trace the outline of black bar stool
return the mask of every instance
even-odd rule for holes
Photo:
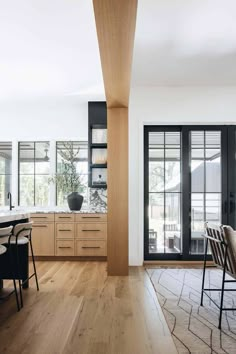
[[[14,262],[11,245],[10,245],[9,241],[12,234],[12,232],[13,226],[8,226],[10,227],[0,228],[0,256],[4,255],[5,253],[8,257],[6,258],[7,264],[9,261],[7,272],[8,276],[6,277],[13,280],[14,290],[10,293],[6,296],[8,297],[13,293],[15,293],[17,306],[17,309],[19,312],[20,308],[18,296],[16,284],[14,268]],[[0,297],[1,301],[5,299],[5,297],[1,298]],[[5,277],[6,272],[5,274],[3,274],[5,279]],[[1,275],[1,269],[0,271],[0,277]]]
[[[28,222],[30,223],[21,223],[14,226],[13,232],[9,240],[10,244],[16,244],[17,254],[17,269],[19,270],[21,269],[20,262],[21,262],[20,257],[19,247],[23,245],[28,244],[30,245],[31,254],[32,258],[34,272],[26,279],[22,281],[19,273],[18,275],[20,291],[21,307],[23,307],[23,303],[22,288],[25,282],[27,282],[33,277],[35,277],[37,291],[39,291],[39,288],[37,275],[35,261],[33,250],[32,242],[31,238],[32,234],[32,222]]]

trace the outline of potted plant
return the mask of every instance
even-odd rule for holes
[[[81,209],[83,201],[83,197],[80,193],[84,192],[85,186],[81,174],[76,171],[76,162],[78,159],[80,148],[74,149],[72,142],[63,143],[63,148],[59,149],[59,153],[62,159],[61,160],[60,172],[51,177],[49,181],[56,184],[58,189],[62,191],[64,195],[67,195],[67,199],[68,205],[71,210],[77,211]]]

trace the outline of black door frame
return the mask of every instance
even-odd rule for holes
[[[205,130],[212,131],[216,130],[221,131],[221,154],[222,196],[221,204],[222,220],[222,224],[230,224],[235,207],[235,203],[232,199],[232,194],[230,191],[230,186],[232,182],[232,175],[230,178],[228,171],[228,167],[233,158],[235,159],[234,151],[232,148],[232,143],[235,149],[235,132],[236,126],[222,125],[158,125],[151,125],[153,126],[146,125],[144,128],[144,260],[184,260],[189,261],[200,260],[204,259],[202,254],[196,255],[190,254],[191,203],[190,199],[191,191],[191,185],[190,181],[191,175],[189,167],[190,155],[190,136],[189,132],[195,130]],[[177,131],[181,131],[181,174],[182,178],[181,182],[182,200],[182,253],[149,253],[149,220],[148,215],[149,193],[149,180],[148,176],[149,168],[149,132],[157,132],[162,131],[168,132]],[[209,261],[212,256],[208,256]]]

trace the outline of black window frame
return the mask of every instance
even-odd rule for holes
[[[34,163],[33,161],[34,167],[34,173],[28,175],[32,175],[34,178],[34,195],[33,197],[34,203],[33,205],[25,206],[26,207],[33,207],[38,206],[35,202],[36,197],[35,192],[35,185],[36,187],[35,179],[38,174],[35,172],[35,168],[36,150],[36,144],[48,144],[48,152],[50,149],[50,140],[41,141],[41,140],[39,141],[18,141],[18,206],[21,206],[20,201],[20,176],[24,174],[21,174],[20,171],[20,162],[21,164],[20,155],[20,144],[33,144],[34,146]],[[49,176],[47,177],[50,177],[50,171],[49,174],[44,174]],[[50,194],[49,197],[49,203],[48,207],[50,204]],[[50,162],[50,154],[49,156],[49,164]],[[46,205],[45,207],[47,207]]]
[[[12,192],[12,160],[12,150],[13,152],[12,145],[12,141],[0,141],[0,146],[1,154],[3,150],[10,150],[11,152],[11,157],[10,161],[11,161],[10,173],[0,173],[0,176],[9,176],[10,178],[10,187],[8,191],[5,193]],[[9,205],[9,202],[5,202],[5,204],[4,205],[0,205],[1,208],[3,208]],[[9,149],[7,148],[6,147],[9,145]],[[2,148],[3,146],[6,148]],[[6,198],[6,195],[5,196]]]
[[[233,157],[232,147],[233,141],[235,146],[235,135],[233,140],[232,130],[236,131],[236,126],[222,125],[204,125],[145,125],[143,134],[144,140],[144,196],[143,194],[144,202],[144,260],[163,260],[196,261],[204,259],[202,254],[191,254],[191,214],[190,216],[191,202],[189,197],[191,194],[191,177],[189,164],[190,158],[190,131],[194,131],[205,130],[212,131],[216,130],[221,131],[221,165],[222,181],[221,179],[222,189],[221,212],[223,224],[232,224],[230,216],[230,210],[232,210],[232,197],[230,201],[230,185],[229,180],[232,180],[228,167]],[[149,253],[149,237],[148,216],[149,194],[149,178],[148,174],[149,170],[149,142],[148,140],[149,132],[157,132],[160,131],[164,131],[168,132],[179,131],[181,132],[181,172],[182,204],[182,253]],[[209,255],[207,260],[211,260],[211,256]]]

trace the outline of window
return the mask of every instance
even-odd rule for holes
[[[235,126],[185,126],[145,126],[144,131],[144,227],[145,232],[144,251],[145,259],[165,259],[200,260],[204,252],[205,246],[205,240],[203,236],[205,222],[216,224],[228,224],[236,228],[236,200],[234,190],[235,186],[236,154]]]
[[[68,154],[72,156],[74,163],[75,161],[76,172],[81,175],[81,180],[84,186],[84,192],[82,193],[84,197],[83,207],[86,207],[88,203],[88,143],[79,141],[61,141],[56,143],[56,162],[57,166],[56,171],[58,175],[62,174],[65,168],[65,164],[68,160]],[[63,188],[57,186],[57,206],[67,206],[67,195],[72,191],[65,187]]]
[[[149,253],[177,253],[181,251],[181,195],[181,153],[180,131],[160,131],[158,132],[149,132],[149,212]]]
[[[49,206],[49,181],[50,167],[49,146],[49,142],[19,142],[19,205],[24,206]]]
[[[10,142],[1,142],[0,145],[0,205],[1,207],[7,205],[7,196],[8,192],[11,192],[11,184],[12,164],[12,143]]]

